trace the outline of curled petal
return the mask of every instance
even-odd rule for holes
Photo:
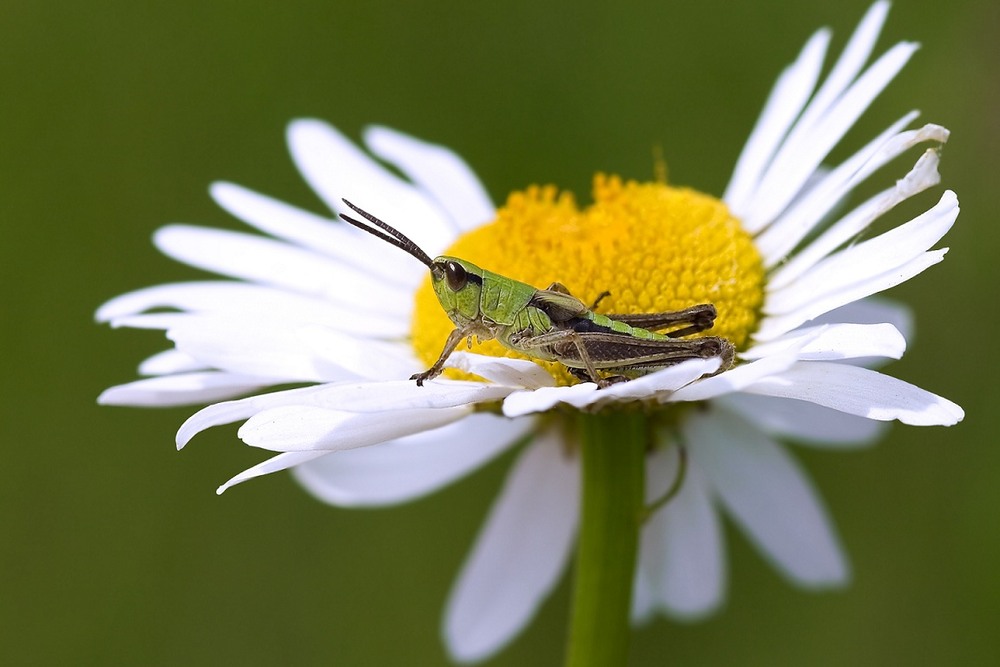
[[[238,400],[216,403],[201,409],[186,420],[176,434],[177,450],[183,449],[194,436],[209,428],[248,419],[256,413],[272,407],[307,404],[312,394],[322,390],[323,386],[310,386],[290,390],[280,391],[243,398]]]
[[[220,495],[233,486],[253,478],[287,469],[330,454],[328,452],[320,451],[307,451],[305,452],[289,452],[276,455],[238,474],[216,489],[216,493]]]

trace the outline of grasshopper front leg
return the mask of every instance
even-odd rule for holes
[[[475,322],[465,327],[454,329],[449,335],[440,356],[429,369],[423,372],[412,375],[409,379],[416,381],[417,386],[423,386],[424,381],[435,378],[443,372],[444,363],[463,339],[469,339],[471,348],[471,336],[477,336],[480,342],[493,337],[492,333]]]

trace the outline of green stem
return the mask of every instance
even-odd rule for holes
[[[630,607],[640,528],[644,507],[644,469],[647,435],[645,416],[641,412],[581,415],[580,423],[583,491],[582,508],[575,575],[575,587],[566,667],[619,667],[626,664],[630,637]]]

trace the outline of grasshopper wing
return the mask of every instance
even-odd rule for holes
[[[527,305],[537,308],[545,313],[555,323],[562,323],[585,314],[590,310],[582,301],[568,293],[549,289],[545,290],[537,290]]]

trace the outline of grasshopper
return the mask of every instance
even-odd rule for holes
[[[343,214],[339,215],[345,221],[405,251],[428,267],[431,273],[433,289],[441,305],[456,327],[447,338],[440,356],[428,370],[411,376],[418,386],[442,373],[445,361],[464,339],[471,348],[473,337],[481,342],[495,338],[502,346],[540,360],[560,362],[577,379],[596,383],[601,387],[635,378],[691,359],[721,357],[723,370],[733,365],[734,346],[722,337],[679,338],[712,328],[717,313],[713,304],[699,304],[679,311],[643,314],[598,314],[593,311],[608,292],[603,292],[590,307],[573,295],[560,283],[554,282],[546,289],[540,289],[481,268],[470,262],[456,257],[440,256],[432,259],[413,242],[393,227],[344,199],[344,203],[376,228]]]

